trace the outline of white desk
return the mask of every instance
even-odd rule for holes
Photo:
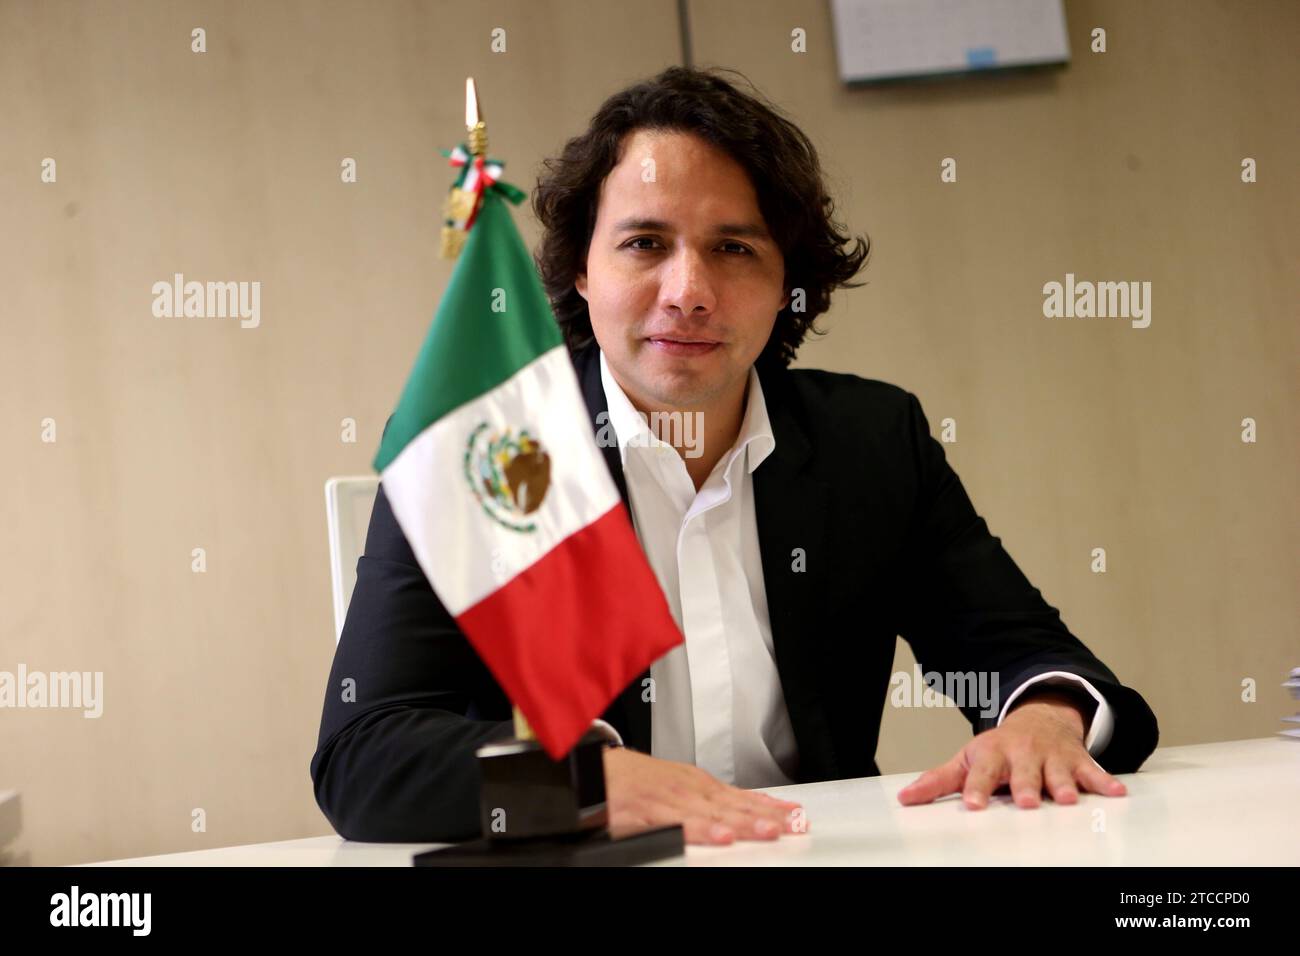
[[[791,865],[1121,865],[1300,865],[1300,740],[1271,738],[1158,749],[1139,774],[1122,775],[1129,795],[1112,799],[1082,792],[1079,803],[1066,807],[1046,800],[1035,810],[1018,809],[1008,796],[995,797],[984,811],[967,811],[956,794],[930,805],[902,807],[896,793],[917,776],[913,773],[775,788],[767,792],[802,802],[810,831],[771,842],[738,842],[727,847],[688,845],[686,857],[656,865],[786,866]],[[413,854],[442,844],[364,844],[331,836],[104,862],[99,866],[409,866]]]

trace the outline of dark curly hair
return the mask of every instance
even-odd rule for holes
[[[870,243],[859,236],[853,244],[834,219],[834,204],[825,187],[816,150],[808,136],[759,93],[742,92],[719,74],[731,72],[753,87],[737,70],[672,68],[609,97],[594,115],[586,132],[567,141],[559,157],[545,159],[531,205],[544,230],[534,259],[570,351],[583,347],[594,339],[587,302],[573,285],[583,268],[596,220],[600,187],[618,161],[623,137],[639,129],[693,133],[729,155],[746,170],[756,191],[760,211],[785,260],[785,292],[803,289],[803,310],[793,312],[793,299],[779,314],[759,361],[789,365],[809,330],[822,335],[812,322],[829,308],[831,293],[838,287],[854,288],[863,284],[850,282],[869,256]]]

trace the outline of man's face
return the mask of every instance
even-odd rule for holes
[[[703,140],[688,134],[639,130],[626,137],[621,158],[603,183],[585,271],[574,284],[588,304],[594,335],[618,383],[641,411],[659,408],[702,410],[742,395],[750,368],[767,343],[777,314],[786,303],[783,258],[760,213],[753,185],[741,166]]]

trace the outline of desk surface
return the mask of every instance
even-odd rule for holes
[[[729,846],[688,846],[685,857],[657,865],[932,865],[953,866],[976,865],[1300,865],[1300,741],[1279,737],[1157,749],[1138,774],[1122,775],[1129,795],[1115,799],[1083,793],[1075,806],[1057,805],[1048,800],[1030,811],[1015,807],[1009,795],[995,797],[984,811],[968,811],[957,794],[929,805],[903,807],[896,794],[918,774],[911,773],[774,788],[765,791],[802,802],[810,824],[807,834],[783,836],[775,842],[738,842]],[[413,854],[442,844],[366,844],[330,836],[102,862],[101,866],[410,866]]]

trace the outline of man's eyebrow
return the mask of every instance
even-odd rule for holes
[[[714,234],[759,239],[771,239],[768,229],[761,223],[718,223],[713,228]],[[629,231],[649,231],[668,232],[673,231],[671,224],[662,220],[634,217],[628,217],[615,223],[613,232],[618,233]]]

